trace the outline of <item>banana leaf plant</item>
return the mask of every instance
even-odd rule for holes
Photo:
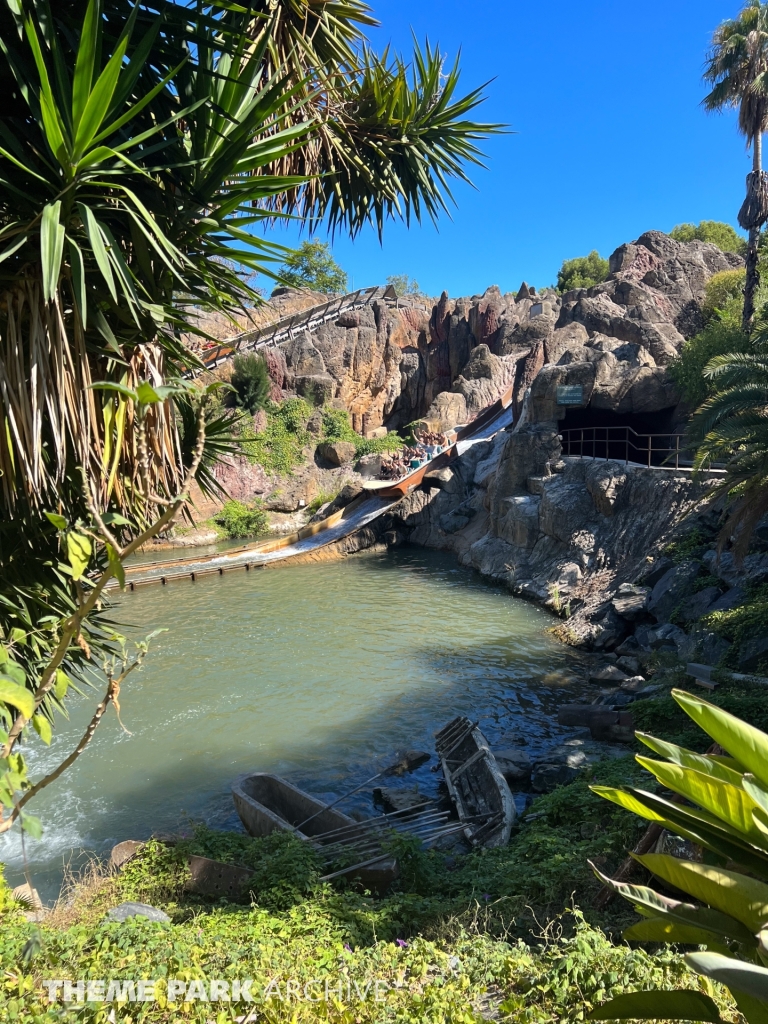
[[[752,1024],[768,1023],[768,735],[699,697],[680,690],[671,691],[676,702],[726,754],[700,754],[638,731],[637,738],[663,760],[637,755],[638,762],[652,774],[664,793],[676,794],[682,801],[642,789],[593,786],[593,792],[702,847],[702,861],[652,853],[634,858],[672,892],[683,894],[687,899],[661,893],[648,886],[615,881],[594,870],[603,883],[633,904],[643,918],[624,932],[625,940],[645,942],[668,942],[705,947],[685,957],[692,970],[728,986],[742,1014]],[[601,1020],[633,1018],[721,1021],[717,1006],[708,995],[694,990],[628,992],[593,1010],[590,1019]]]

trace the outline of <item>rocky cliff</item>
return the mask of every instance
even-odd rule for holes
[[[559,385],[582,385],[585,406],[625,414],[650,414],[675,407],[678,398],[663,371],[683,342],[701,327],[701,306],[707,281],[715,273],[742,265],[741,258],[699,241],[680,243],[657,231],[650,231],[611,254],[609,279],[600,285],[560,295],[549,289],[539,293],[524,284],[516,294],[504,294],[494,285],[481,295],[451,300],[444,292],[430,312],[416,305],[389,306],[383,302],[341,316],[283,347],[274,371],[281,387],[348,408],[356,428],[364,433],[383,424],[394,429],[421,417],[450,425],[470,419],[514,381],[517,408],[530,387],[533,421],[559,418],[554,396]]]
[[[611,255],[609,279],[598,286],[557,295],[550,291],[538,294],[524,285],[515,297],[491,288],[482,296],[452,302],[444,294],[431,315],[428,357],[456,369],[445,392],[437,396],[432,409],[449,407],[461,390],[473,361],[499,360],[489,379],[499,378],[514,361],[516,422],[491,441],[474,446],[450,467],[427,475],[423,487],[404,498],[383,526],[390,540],[407,538],[413,543],[453,550],[462,562],[507,585],[511,591],[567,616],[568,638],[599,649],[613,650],[632,629],[632,609],[621,615],[611,601],[654,566],[681,519],[706,502],[711,481],[693,482],[690,472],[633,464],[637,459],[563,457],[563,427],[576,413],[579,423],[644,425],[644,430],[672,431],[685,413],[665,368],[687,338],[700,328],[705,285],[714,273],[741,265],[741,259],[702,242],[679,243],[658,232],[648,232]],[[558,404],[558,388],[567,386],[577,391],[575,406]]]

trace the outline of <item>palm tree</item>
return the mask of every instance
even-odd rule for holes
[[[712,48],[706,63],[704,79],[714,87],[702,102],[707,110],[718,111],[728,108],[738,108],[738,126],[748,145],[752,146],[753,168],[747,179],[747,194],[738,216],[739,223],[749,234],[746,258],[746,279],[744,292],[743,327],[748,333],[754,312],[754,297],[759,284],[758,261],[759,228],[768,220],[768,177],[762,169],[762,135],[768,126],[768,4],[755,0],[749,0],[737,18],[723,22],[714,33]]]
[[[747,552],[755,526],[768,511],[768,318],[764,315],[755,321],[752,351],[719,355],[709,362],[703,373],[715,383],[716,391],[698,410],[692,421],[689,433],[697,448],[694,466],[699,470],[717,461],[726,465],[726,476],[714,493],[724,495],[730,514],[721,533],[721,547],[732,537],[734,557],[741,559]]]

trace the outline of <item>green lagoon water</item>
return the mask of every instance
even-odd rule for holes
[[[103,855],[117,841],[187,828],[192,818],[219,828],[240,828],[228,789],[233,778],[246,771],[274,771],[329,800],[385,765],[399,749],[433,750],[433,732],[457,713],[479,719],[491,742],[525,746],[533,756],[553,739],[552,708],[562,695],[568,652],[549,637],[550,616],[486,582],[449,556],[411,548],[387,553],[370,553],[337,562],[265,569],[144,588],[117,598],[114,617],[139,638],[158,628],[168,630],[155,639],[144,669],[128,678],[121,695],[123,732],[111,708],[92,742],[74,767],[40,796],[33,807],[44,823],[43,839],[25,843],[33,880],[47,899],[55,895],[65,862],[80,859],[84,850]],[[48,750],[35,740],[27,750],[33,779],[52,767],[77,743],[97,698],[75,702]],[[14,883],[21,879],[22,851],[18,833],[0,839],[0,857]],[[438,781],[428,765],[399,783],[433,791]],[[345,806],[372,811],[370,790]]]

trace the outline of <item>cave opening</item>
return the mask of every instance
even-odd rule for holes
[[[688,464],[691,456],[685,450],[681,434],[675,431],[675,406],[648,413],[620,413],[610,410],[588,407],[568,408],[560,426],[564,455],[611,459],[655,466]]]

